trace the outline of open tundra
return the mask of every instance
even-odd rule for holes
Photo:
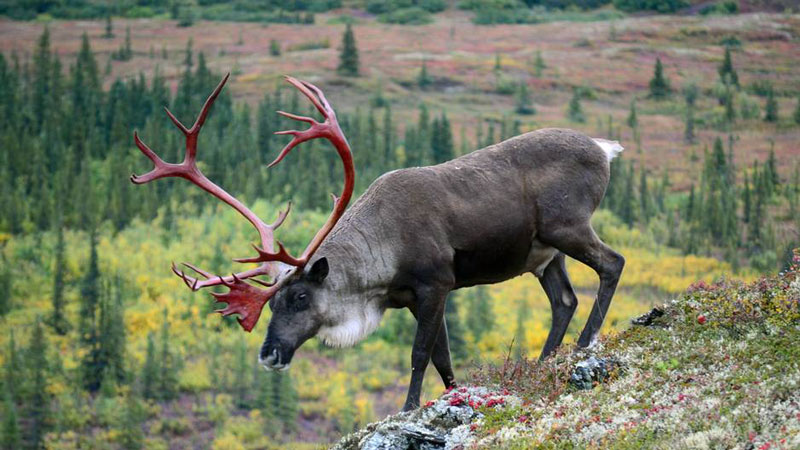
[[[195,165],[197,137],[211,107],[228,77],[213,92],[193,127],[186,128],[170,114],[170,118],[187,137],[186,156],[182,164],[166,164],[136,136],[137,147],[156,165],[154,171],[131,179],[137,184],[168,176],[186,178],[235,208],[258,229],[262,245],[257,256],[237,261],[261,264],[256,268],[223,278],[188,265],[205,279],[200,280],[174,269],[192,289],[224,284],[230,292],[213,295],[228,305],[223,314],[238,314],[240,323],[249,332],[253,327],[267,301],[273,313],[259,359],[269,369],[287,369],[297,348],[316,334],[329,346],[352,345],[376,329],[386,308],[408,308],[418,321],[412,353],[412,374],[404,410],[417,407],[425,368],[431,360],[448,388],[455,384],[444,317],[446,294],[457,288],[500,282],[528,272],[538,277],[551,303],[553,322],[541,356],[546,356],[560,344],[578,303],[564,266],[565,254],[593,268],[601,278],[597,298],[577,344],[586,348],[593,340],[602,325],[624,265],[624,258],[599,240],[589,222],[608,185],[610,160],[623,148],[615,142],[593,139],[570,129],[545,129],[527,133],[439,165],[393,171],[378,178],[349,210],[345,210],[353,191],[354,170],[350,148],[338,124],[334,111],[320,90],[309,83],[289,78],[325,118],[323,122],[287,113],[282,115],[311,124],[307,130],[280,132],[295,136],[271,165],[278,163],[298,144],[318,137],[330,140],[344,163],[345,182],[342,194],[334,199],[333,212],[300,257],[293,257],[274,238],[274,230],[281,225],[289,210],[281,214],[275,224],[268,225],[240,202],[206,178]],[[268,288],[262,290],[244,280],[256,281]],[[267,283],[256,279],[265,275],[273,279]]]

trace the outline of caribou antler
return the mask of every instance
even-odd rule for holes
[[[341,217],[352,195],[354,184],[353,160],[349,145],[337,122],[335,113],[320,89],[312,84],[286,76],[287,81],[303,93],[323,116],[323,123],[310,118],[279,111],[285,117],[310,124],[310,128],[300,131],[294,130],[275,132],[294,136],[292,141],[287,144],[269,167],[276,165],[298,144],[316,138],[327,138],[335,147],[344,165],[345,182],[341,196],[334,196],[334,208],[327,221],[317,233],[299,258],[292,257],[274,237],[274,231],[284,222],[291,208],[291,202],[285,211],[280,212],[275,222],[267,224],[237,199],[207,178],[196,165],[197,139],[211,107],[229,78],[227,73],[206,101],[194,125],[188,129],[165,107],[167,115],[186,138],[186,149],[183,162],[176,164],[165,162],[158,156],[134,133],[134,141],[142,153],[154,163],[154,169],[142,176],[132,175],[130,180],[136,184],[143,184],[160,178],[177,177],[186,179],[231,206],[248,220],[258,232],[262,247],[254,246],[259,255],[255,257],[234,259],[243,263],[261,263],[258,267],[224,277],[212,274],[187,263],[183,265],[200,275],[202,280],[188,275],[173,264],[172,270],[194,291],[211,286],[223,285],[230,290],[226,293],[213,293],[218,302],[228,303],[227,307],[218,311],[224,315],[239,314],[237,320],[246,331],[251,331],[257,322],[264,306],[294,272],[303,268]],[[244,281],[251,280],[268,288],[263,290]],[[256,276],[270,276],[271,282],[260,281]],[[277,262],[291,267],[282,273],[281,265]]]

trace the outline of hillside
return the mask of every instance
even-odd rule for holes
[[[724,280],[714,284],[698,283],[654,314],[639,318],[638,325],[618,334],[607,336],[589,351],[573,352],[567,351],[541,364],[527,360],[507,360],[501,367],[486,366],[476,372],[467,386],[450,391],[416,411],[393,416],[343,438],[334,448],[338,450],[390,448],[503,449],[562,449],[585,448],[608,449],[800,449],[800,272],[800,256],[795,256],[795,265],[789,272],[748,284]]]

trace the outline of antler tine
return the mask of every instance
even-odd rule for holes
[[[279,212],[276,220],[272,224],[268,225],[274,230],[281,226],[287,217],[291,210],[292,204],[289,200],[286,210]]]
[[[154,165],[154,169],[147,173],[141,176],[134,174],[130,175],[130,180],[135,184],[143,184],[162,177],[167,176],[166,168],[168,165],[139,138],[138,133],[134,130],[134,140],[136,145],[140,150]]]
[[[190,133],[189,129],[186,128],[180,120],[175,117],[171,112],[168,107],[164,106],[164,110],[167,115],[178,129],[181,130],[184,135],[188,137]]]
[[[324,108],[327,113],[335,115],[335,112],[329,103],[327,99],[322,90],[315,85],[309,82],[301,81],[305,87],[313,91],[316,96],[318,97]]]
[[[209,112],[211,106],[217,98],[221,92],[223,88],[230,76],[230,72],[228,72],[223,78],[217,86],[212,93],[207,99],[202,108],[201,112],[189,132],[193,134],[199,133],[200,128],[202,127],[206,119]]]
[[[306,116],[302,116],[282,111],[277,111],[277,115],[278,114],[287,118],[304,122],[311,124],[318,123],[314,119]],[[289,133],[283,132],[278,132],[278,134],[287,134]]]
[[[328,109],[321,103],[319,98],[311,91],[312,87],[317,93],[321,92],[315,85],[302,81],[290,76],[285,76],[286,81],[294,86],[304,94],[312,103],[321,114],[326,117],[332,109],[328,105]],[[327,101],[325,101],[326,105]]]
[[[173,262],[171,267],[173,272],[182,279],[185,284],[193,291],[197,290],[198,279],[190,276],[186,275],[184,271],[179,270]]]

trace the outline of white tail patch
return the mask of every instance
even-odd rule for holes
[[[609,162],[620,153],[625,149],[620,145],[618,141],[614,141],[603,139],[597,138],[593,138],[594,141],[605,153]]]

